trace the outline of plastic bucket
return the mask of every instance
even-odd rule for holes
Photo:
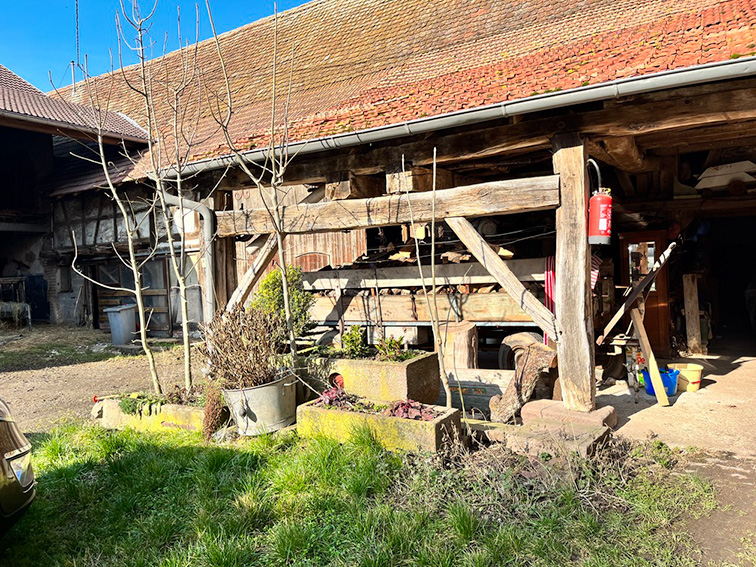
[[[123,345],[132,344],[133,336],[136,331],[136,304],[128,304],[106,308],[102,310],[107,313],[111,334],[112,345]]]
[[[294,423],[296,415],[296,376],[282,378],[261,386],[243,389],[223,390],[223,394],[231,413],[240,435],[253,436],[276,431]]]
[[[666,392],[668,396],[672,396],[676,394],[677,391],[678,377],[681,371],[674,369],[666,371],[660,371],[661,378]],[[649,373],[647,369],[643,369],[641,372],[643,377],[645,390],[648,395],[654,396],[655,393]]]
[[[678,391],[696,391],[700,388],[703,366],[695,363],[674,363],[667,366],[671,369],[675,369],[679,370],[680,374],[678,378],[678,383],[677,387]]]

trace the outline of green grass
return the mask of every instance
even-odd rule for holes
[[[246,440],[228,446],[206,445],[194,434],[181,432],[150,435],[131,431],[108,432],[92,426],[70,425],[33,438],[39,483],[37,501],[15,528],[0,541],[0,558],[10,566],[252,566],[256,565],[427,566],[585,565],[593,567],[623,565],[695,565],[693,553],[676,523],[683,514],[703,514],[714,504],[711,488],[700,479],[676,471],[675,456],[657,446],[633,449],[617,443],[595,460],[531,462],[496,448],[450,458],[412,455],[401,457],[386,453],[367,431],[356,432],[351,442],[342,446],[326,439],[300,440],[295,434]]]

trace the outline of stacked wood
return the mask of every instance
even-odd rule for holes
[[[532,343],[525,348],[521,356],[517,357],[517,363],[513,382],[502,394],[492,397],[489,403],[491,421],[503,423],[511,421],[524,404],[531,398],[538,382],[542,379],[542,375],[556,366],[556,352],[544,344],[538,343]]]

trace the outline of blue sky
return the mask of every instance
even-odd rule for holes
[[[48,70],[57,88],[71,83],[70,61],[76,60],[75,0],[4,0],[0,20],[0,63],[44,91],[52,90]],[[79,0],[80,53],[82,62],[87,53],[90,74],[99,74],[110,69],[109,51],[111,48],[117,65],[117,35],[115,25],[115,12],[120,9],[120,0]],[[273,13],[273,0],[210,0],[217,31],[223,33]],[[182,35],[191,39],[195,38],[195,0],[159,0],[154,20],[153,34],[162,40],[168,32],[169,49],[177,48],[177,6],[181,7],[182,23]],[[207,20],[204,0],[200,0],[200,40],[210,36],[210,28]],[[303,4],[305,0],[278,0],[279,12]],[[153,0],[140,0],[143,14],[151,9]],[[155,48],[155,55],[162,54],[162,44]],[[131,0],[124,0],[124,5],[130,5]],[[134,63],[133,57],[125,63]]]

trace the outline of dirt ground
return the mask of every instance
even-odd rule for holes
[[[718,508],[707,517],[688,521],[686,528],[702,551],[700,566],[756,565],[756,441],[756,341],[741,336],[734,338],[721,338],[710,343],[709,356],[675,360],[697,363],[704,367],[701,390],[694,392],[684,392],[670,398],[671,407],[660,407],[654,398],[642,392],[637,397],[624,380],[598,392],[597,406],[613,405],[618,416],[617,434],[636,440],[658,439],[671,446],[683,449],[694,447],[699,451],[689,464],[689,470],[700,474],[712,482],[717,492]]]
[[[9,404],[16,420],[25,432],[47,431],[56,423],[71,417],[78,418],[89,416],[93,397],[117,393],[150,390],[151,386],[147,360],[143,355],[125,355],[109,347],[109,335],[101,331],[82,328],[38,325],[32,330],[0,330],[0,397]],[[183,364],[180,349],[169,348],[155,354],[162,383],[166,389],[183,382]]]

